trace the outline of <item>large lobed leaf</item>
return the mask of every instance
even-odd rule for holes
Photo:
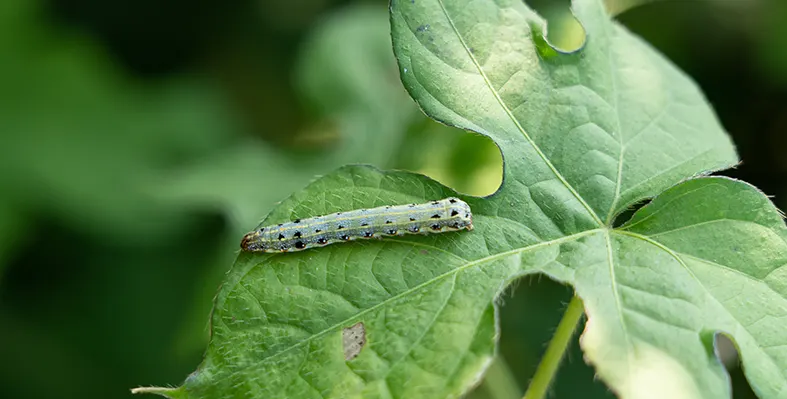
[[[240,254],[215,302],[211,340],[204,363],[180,388],[143,390],[173,397],[204,398],[348,397],[435,398],[459,396],[478,380],[494,354],[497,336],[494,299],[511,280],[538,271],[573,286],[584,301],[588,320],[581,342],[588,360],[594,364],[601,378],[621,397],[717,398],[730,396],[728,377],[713,352],[715,334],[727,333],[740,348],[744,370],[754,390],[763,398],[787,397],[787,232],[780,214],[762,193],[744,183],[724,178],[688,178],[736,163],[735,150],[699,90],[681,71],[608,17],[600,0],[575,0],[574,13],[586,30],[586,45],[572,53],[557,52],[543,39],[543,21],[520,1],[475,1],[399,0],[391,3],[392,36],[404,86],[427,114],[445,123],[487,135],[501,148],[505,161],[504,183],[496,194],[484,199],[464,197],[474,210],[475,231],[359,242],[288,254]],[[266,224],[343,210],[440,198],[456,194],[423,176],[352,165],[316,181],[277,207],[266,220]],[[616,216],[636,201],[656,196],[618,230],[611,227]],[[360,322],[366,334],[358,353],[346,357],[347,331],[356,331]]]

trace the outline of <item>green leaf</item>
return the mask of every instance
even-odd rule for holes
[[[392,27],[403,80],[414,99],[429,115],[445,123],[488,135],[501,147],[505,160],[506,176],[527,187],[536,185],[551,197],[563,199],[570,221],[578,223],[565,233],[611,222],[615,215],[641,198],[652,196],[680,180],[695,173],[727,167],[734,163],[734,149],[699,91],[688,78],[648,46],[608,19],[599,1],[583,1],[575,4],[575,14],[587,31],[587,44],[575,53],[561,54],[550,48],[541,35],[543,22],[522,4],[514,0],[508,7],[460,2],[403,2],[392,12]],[[526,191],[510,181],[500,192]]]
[[[600,0],[575,0],[573,12],[587,33],[584,47],[568,53],[552,48],[543,36],[544,22],[520,1],[500,2],[428,0],[398,0],[391,3],[392,36],[403,82],[413,98],[428,115],[447,124],[487,135],[495,141],[504,156],[504,182],[496,194],[486,198],[463,197],[473,207],[475,231],[358,242],[287,254],[240,254],[216,299],[212,322],[212,337],[203,364],[180,387],[158,394],[181,398],[326,398],[437,398],[461,396],[476,382],[494,357],[497,338],[495,298],[515,278],[537,272],[573,286],[583,300],[588,319],[580,344],[602,379],[621,397],[730,397],[729,380],[713,349],[715,334],[726,333],[738,344],[748,380],[761,397],[782,397],[787,390],[787,230],[779,213],[763,194],[745,183],[723,178],[691,177],[736,164],[735,149],[695,84],[659,54],[609,18]],[[425,201],[456,194],[424,176],[402,172],[385,172],[363,166],[348,166],[314,182],[272,210],[264,224],[365,207]],[[345,359],[343,331],[362,322],[366,340],[357,356]],[[612,228],[616,216],[633,204],[649,197],[656,197],[619,229]]]
[[[609,350],[608,340],[617,337],[629,341],[626,350],[633,361],[627,372],[635,384],[650,371],[680,381],[686,378],[685,368],[696,381],[686,381],[708,397],[720,397],[725,394],[727,376],[711,350],[703,351],[698,342],[712,343],[714,333],[723,332],[734,338],[743,359],[743,366],[752,388],[763,398],[778,397],[787,391],[787,357],[785,352],[787,319],[787,235],[781,214],[762,193],[750,185],[726,178],[703,178],[688,181],[665,192],[635,214],[633,218],[614,235],[610,245],[618,248],[615,280],[611,281],[623,306],[617,315],[603,309],[611,304],[596,304],[596,310],[586,302],[589,316],[598,311],[613,317],[599,317],[596,329],[612,332],[603,338],[589,330],[583,346],[588,354]],[[624,328],[617,330],[604,324],[610,321]],[[667,363],[662,367],[646,364],[650,361]],[[633,389],[622,383],[622,390]],[[653,389],[646,385],[635,389]],[[599,288],[587,287],[590,292]]]

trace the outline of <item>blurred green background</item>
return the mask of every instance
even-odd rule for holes
[[[0,354],[0,396],[10,398],[129,398],[132,386],[179,384],[199,363],[207,341],[211,300],[234,258],[241,235],[255,226],[275,204],[316,177],[349,162],[423,172],[464,193],[490,195],[500,183],[501,159],[495,147],[486,139],[427,121],[401,87],[391,50],[385,1],[307,0],[167,0],[2,0],[0,4]],[[743,162],[737,169],[723,173],[756,184],[785,210],[787,130],[787,0],[657,1],[621,14],[618,20],[653,44],[698,81],[738,146]],[[518,282],[501,297],[501,356],[472,398],[520,398],[572,291],[538,275]],[[553,397],[613,397],[584,362],[575,344],[554,385]],[[527,1],[550,20],[550,40],[570,49],[582,32],[567,12],[567,1]],[[753,397],[732,360],[736,397]]]

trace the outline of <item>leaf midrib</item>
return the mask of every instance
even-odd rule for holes
[[[607,258],[610,275],[610,286],[618,313],[618,317],[621,321],[621,327],[627,347],[625,356],[626,362],[626,366],[627,380],[632,381],[629,348],[632,347],[631,341],[627,326],[623,321],[623,308],[619,294],[619,290],[617,286],[617,277],[615,271],[615,265],[611,241],[611,232],[607,231],[605,235],[605,242],[607,249]],[[621,394],[622,397],[630,397],[631,384],[627,384],[627,392]]]
[[[618,82],[618,78],[616,73],[617,65],[613,58],[613,46],[607,46],[607,54],[612,90],[612,94],[614,101],[614,112],[616,117],[617,129],[617,133],[619,144],[619,150],[617,174],[614,197],[606,218],[608,223],[612,223],[617,204],[620,199],[620,192],[622,183],[623,163],[625,151],[619,105]],[[611,40],[612,36],[607,31],[607,38]],[[611,24],[607,26],[613,26]]]

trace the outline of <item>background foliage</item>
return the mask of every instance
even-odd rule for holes
[[[128,389],[141,383],[163,385],[182,380],[199,362],[206,343],[209,303],[235,255],[239,237],[292,191],[345,163],[359,162],[423,172],[462,192],[478,195],[492,193],[500,182],[500,156],[488,140],[439,125],[423,117],[401,87],[389,44],[386,5],[382,1],[299,0],[297,6],[286,0],[242,1],[227,5],[216,0],[186,1],[6,0],[0,3],[0,257],[0,387],[9,398],[85,397],[129,397]],[[757,185],[784,210],[787,134],[787,60],[784,53],[786,9],[783,1],[656,2],[624,13],[618,19],[659,49],[699,83],[737,144],[743,165],[725,173]],[[501,363],[494,366],[473,397],[520,397],[571,292],[541,277],[522,279],[502,300]],[[555,397],[572,397],[577,393],[609,398],[575,347],[554,385]],[[550,40],[570,47],[576,30],[563,2],[527,1],[550,20]],[[736,397],[751,397],[739,372],[735,374]]]

